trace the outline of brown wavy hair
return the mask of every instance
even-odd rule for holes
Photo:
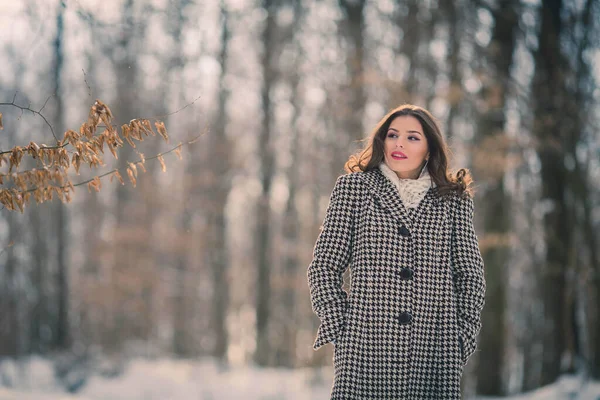
[[[344,167],[347,172],[368,171],[377,168],[380,163],[384,161],[384,143],[389,127],[394,119],[400,116],[411,116],[417,119],[422,127],[427,141],[429,152],[427,167],[428,172],[437,186],[437,192],[440,197],[453,193],[471,196],[472,192],[471,184],[473,180],[468,169],[462,168],[455,173],[451,172],[448,167],[450,151],[443,137],[437,120],[430,112],[421,107],[409,104],[403,104],[392,110],[381,119],[367,139],[367,144],[362,150],[350,156]]]

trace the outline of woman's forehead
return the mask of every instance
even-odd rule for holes
[[[422,128],[421,124],[418,119],[412,116],[399,116],[394,118],[391,123],[389,128],[394,129],[400,131],[413,131],[422,132]]]

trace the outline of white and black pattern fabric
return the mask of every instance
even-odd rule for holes
[[[480,328],[480,314],[484,304],[485,285],[482,260],[473,226],[473,200],[469,197],[437,197],[435,188],[429,189],[416,208],[406,208],[393,184],[384,176],[378,167],[367,172],[355,172],[339,177],[332,192],[321,231],[316,242],[307,275],[313,309],[321,321],[313,347],[315,350],[330,342],[334,343],[334,380],[330,399],[382,400],[387,399],[422,400],[460,399],[460,381],[463,367],[476,348],[476,338]],[[342,290],[342,275],[348,267],[351,272],[350,291]]]

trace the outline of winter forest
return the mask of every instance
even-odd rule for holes
[[[311,309],[306,273],[332,189],[349,155],[357,151],[380,118],[398,104],[411,103],[426,107],[438,118],[453,153],[452,168],[469,167],[475,182],[475,225],[484,261],[487,290],[477,351],[466,366],[462,384],[465,398],[600,399],[600,51],[600,0],[0,0],[0,398],[10,399],[327,399],[332,379],[332,345],[312,350],[319,321]]]

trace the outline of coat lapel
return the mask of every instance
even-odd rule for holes
[[[369,192],[380,206],[385,209],[399,221],[399,223],[403,224],[411,231],[413,222],[408,216],[408,212],[401,199],[396,186],[385,177],[378,167],[363,174],[363,178],[369,190]],[[441,199],[435,194],[435,190],[429,190],[426,194],[421,202],[418,206],[418,210],[419,214],[426,214],[441,204]]]
[[[363,174],[363,178],[376,202],[383,208],[387,210],[390,214],[397,218],[399,222],[406,226],[410,231],[412,227],[411,221],[407,214],[407,211],[394,184],[385,177],[378,168],[376,168]]]

